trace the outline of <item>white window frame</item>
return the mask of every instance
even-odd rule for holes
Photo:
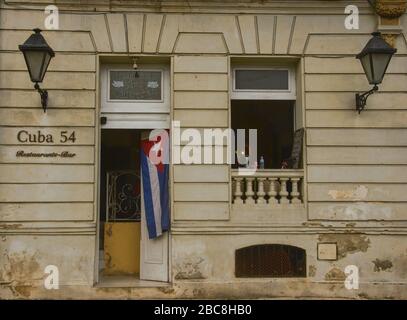
[[[296,86],[295,71],[294,67],[290,66],[263,66],[239,65],[235,65],[232,67],[231,88],[231,99],[234,100],[296,100]],[[288,88],[287,90],[251,89],[236,89],[236,70],[288,70]]]
[[[158,71],[162,73],[161,82],[161,100],[132,100],[110,99],[110,71],[135,71],[130,65],[117,64],[115,65],[101,65],[101,113],[128,113],[132,114],[137,113],[170,113],[170,77],[169,66],[154,64],[146,64],[137,66],[139,71]]]

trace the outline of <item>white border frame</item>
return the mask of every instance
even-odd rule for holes
[[[231,88],[231,99],[234,100],[296,100],[296,85],[295,72],[294,67],[290,66],[283,66],[279,65],[274,67],[275,66],[243,65],[235,65],[232,67]],[[235,83],[236,77],[235,75],[237,70],[288,70],[288,90],[277,90],[257,89],[259,90],[251,89],[236,89]]]
[[[110,87],[109,83],[110,79],[110,71],[135,71],[129,64],[111,64],[109,65],[102,65],[101,70],[101,113],[126,113],[130,114],[145,113],[164,113],[168,114],[170,110],[170,84],[169,67],[165,65],[155,64],[143,64],[138,66],[138,71],[160,71],[162,75],[161,80],[161,100],[112,100],[109,98],[110,94]]]

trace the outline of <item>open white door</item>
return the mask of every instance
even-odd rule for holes
[[[169,278],[168,264],[168,254],[169,232],[164,232],[161,236],[154,239],[149,239],[145,214],[143,184],[141,178],[141,242],[140,279],[143,280],[151,280],[168,282]],[[144,135],[142,133],[142,140]]]

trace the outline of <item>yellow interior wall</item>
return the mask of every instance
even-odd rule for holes
[[[139,275],[140,269],[140,236],[141,238],[140,222],[105,222],[104,237],[104,247],[105,265],[104,274],[107,275],[128,274],[135,275]]]

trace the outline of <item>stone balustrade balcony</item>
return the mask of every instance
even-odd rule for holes
[[[255,174],[250,174],[250,171],[240,170],[232,170],[233,205],[258,205],[277,206],[281,204],[289,204],[294,205],[303,203],[303,197],[302,186],[304,173],[303,170],[292,170],[288,169],[280,170],[265,169],[261,170],[256,170]]]

